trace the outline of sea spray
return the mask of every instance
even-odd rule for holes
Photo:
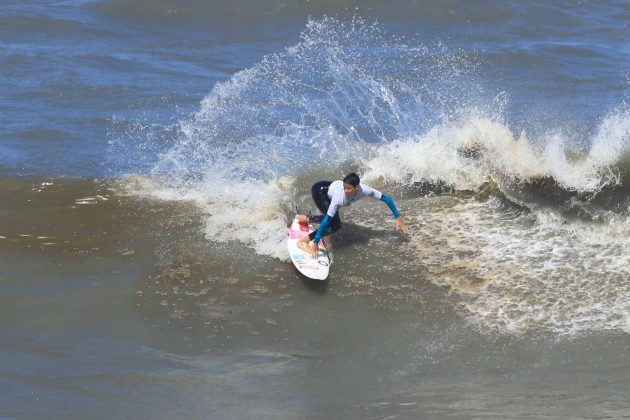
[[[169,197],[183,200],[198,199],[207,215],[206,230],[208,239],[214,241],[238,240],[251,245],[258,253],[281,256],[281,232],[287,210],[293,208],[291,192],[309,188],[303,185],[288,187],[288,180],[299,178],[305,171],[316,169],[319,174],[306,182],[310,185],[326,172],[341,176],[341,167],[356,165],[372,156],[379,146],[429,129],[434,122],[458,114],[472,97],[480,98],[479,87],[472,76],[475,68],[460,51],[449,51],[444,45],[412,46],[384,33],[378,24],[355,17],[348,20],[325,18],[309,21],[297,44],[280,53],[266,56],[256,65],[233,75],[228,81],[217,83],[192,116],[181,120],[173,146],[161,151],[150,175],[157,180],[155,195],[166,196],[159,191],[166,188]]]

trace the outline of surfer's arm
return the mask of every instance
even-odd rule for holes
[[[395,225],[396,229],[401,231],[406,234],[409,232],[404,221],[394,203],[392,199],[387,194],[382,194],[380,200],[385,202],[391,210],[393,215],[395,219]]]
[[[393,215],[395,219],[397,219],[401,216],[393,200],[388,195],[384,194],[382,194],[380,200],[386,203],[392,212]]]
[[[328,214],[326,214],[319,227],[313,239],[313,240],[316,244],[318,244],[323,235],[327,228],[331,218]]]

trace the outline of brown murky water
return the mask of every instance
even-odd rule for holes
[[[509,332],[499,321],[495,329],[481,327],[498,319],[474,310],[482,296],[474,290],[494,279],[482,278],[461,286],[465,272],[478,269],[479,260],[468,265],[455,261],[479,252],[451,242],[440,243],[437,219],[408,220],[418,234],[409,239],[361,221],[370,207],[358,207],[335,242],[335,267],[329,282],[312,283],[300,278],[287,262],[258,255],[239,243],[211,243],[204,237],[203,216],[193,205],[138,198],[121,193],[120,183],[90,180],[5,178],[0,188],[1,211],[0,338],[0,414],[5,418],[419,418],[509,418],[538,417],[565,418],[620,417],[627,414],[628,336],[619,330],[604,330],[563,337],[544,329],[545,323]],[[453,209],[462,201],[441,197],[444,206]],[[413,199],[400,203],[402,208],[419,204]],[[449,257],[438,271],[436,259]]]

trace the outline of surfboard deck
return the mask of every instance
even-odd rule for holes
[[[329,274],[329,270],[331,262],[329,253],[321,240],[319,244],[319,250],[317,258],[313,258],[306,252],[296,246],[299,239],[314,231],[313,226],[305,221],[301,221],[294,217],[289,229],[287,244],[288,249],[291,260],[294,265],[299,272],[310,279],[319,280],[326,280]]]

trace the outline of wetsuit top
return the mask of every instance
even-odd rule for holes
[[[348,206],[357,201],[369,196],[379,199],[387,204],[395,218],[401,217],[392,199],[387,195],[363,183],[359,183],[360,189],[353,197],[348,198],[344,192],[343,181],[338,180],[331,183],[328,189],[328,196],[331,201],[327,213],[319,227],[313,239],[317,244],[324,234],[331,218],[335,216],[340,208]]]
[[[362,183],[359,184],[359,190],[353,197],[349,198],[345,195],[343,181],[338,180],[331,183],[328,189],[328,196],[331,202],[327,212],[327,216],[334,217],[340,208],[348,206],[357,201],[369,196],[374,198],[381,199],[383,194],[379,191],[369,186]]]

